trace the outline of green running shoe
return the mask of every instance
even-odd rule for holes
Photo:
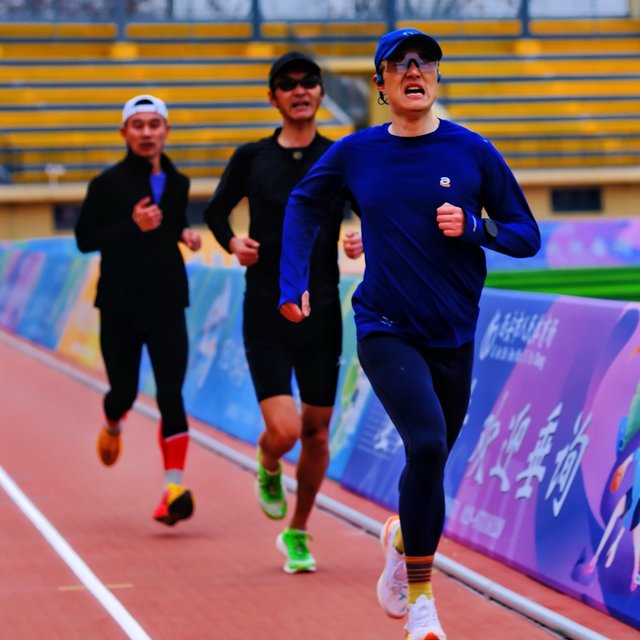
[[[302,572],[312,572],[316,571],[316,563],[314,558],[310,552],[307,545],[307,541],[312,539],[308,532],[287,528],[276,538],[276,547],[286,558],[283,568],[286,573],[292,574]]]
[[[258,467],[255,488],[256,496],[262,510],[268,517],[275,520],[279,520],[284,518],[287,510],[287,506],[285,494],[282,483],[282,465],[279,465],[278,471],[274,473],[268,471],[261,465],[261,452],[258,448]]]

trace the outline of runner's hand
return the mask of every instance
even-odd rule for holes
[[[357,259],[364,253],[362,238],[359,232],[354,230],[347,231],[343,240],[343,248],[346,256],[351,259]]]
[[[446,202],[436,209],[437,217],[437,222],[439,227],[445,236],[452,237],[458,237],[462,235],[464,231],[466,223],[466,217],[462,208],[453,205]]]
[[[181,238],[185,245],[192,251],[198,251],[201,247],[201,238],[200,234],[197,230],[193,229],[187,227],[183,229],[182,233]]]
[[[137,225],[144,233],[155,229],[159,227],[162,221],[162,211],[155,203],[151,203],[151,197],[147,196],[136,203],[133,211],[132,218]]]
[[[284,303],[280,308],[280,313],[288,320],[292,322],[298,323],[302,321],[310,315],[311,309],[309,302],[309,292],[305,291],[302,296],[300,305],[290,302]]]
[[[261,244],[251,238],[245,237],[246,238],[233,237],[229,243],[229,249],[238,259],[241,265],[246,266],[250,266],[258,262],[259,256],[258,251]]]

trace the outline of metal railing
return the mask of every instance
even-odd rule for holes
[[[139,21],[250,21],[253,26],[252,39],[261,39],[262,23],[273,21],[352,21],[375,20],[385,22],[388,29],[393,29],[399,21],[416,20],[496,20],[515,19],[521,22],[523,35],[529,34],[529,20],[543,18],[585,18],[630,17],[633,0],[584,0],[578,3],[573,0],[440,0],[315,0],[311,3],[301,3],[297,0],[3,0],[0,4],[0,21],[103,21],[117,23],[118,39],[124,39],[127,23]]]

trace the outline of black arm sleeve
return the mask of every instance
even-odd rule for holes
[[[242,198],[248,195],[248,186],[251,163],[251,145],[244,145],[235,151],[225,169],[218,185],[204,212],[204,220],[218,242],[225,251],[230,252],[229,245],[230,241],[235,235],[229,223],[229,217],[232,211]]]
[[[79,250],[84,253],[100,250],[106,246],[123,238],[140,232],[131,216],[114,222],[110,221],[109,210],[109,196],[104,184],[99,178],[93,180],[90,184],[75,229],[76,242]]]

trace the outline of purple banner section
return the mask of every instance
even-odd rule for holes
[[[446,530],[451,537],[483,551],[640,629],[640,474],[637,470],[640,444],[640,306],[565,298],[521,298],[489,291],[483,298],[476,353],[472,398],[465,427],[447,468],[448,519]]]
[[[191,306],[187,313],[190,347],[190,357],[184,391],[185,403],[190,413],[248,442],[255,443],[262,428],[262,419],[251,381],[244,350],[241,321],[244,286],[244,269],[213,269],[191,264],[188,269],[190,284]]]
[[[398,510],[398,480],[404,465],[404,450],[401,438],[376,396],[370,391],[362,409],[356,428],[356,436],[351,455],[342,475],[341,484],[346,488],[370,499],[392,510]]]
[[[28,304],[39,279],[45,259],[45,254],[19,250],[3,246],[0,250],[3,255],[2,266],[2,278],[0,282],[0,325],[9,330],[17,332],[17,328]]]
[[[23,336],[52,349],[56,348],[72,308],[69,302],[75,300],[84,281],[90,260],[85,256],[74,256],[53,253],[47,254],[37,283],[30,293],[29,299],[16,330]],[[39,253],[32,255],[43,255]]]
[[[482,299],[477,336],[471,402],[462,433],[451,454],[445,473],[448,535],[640,629],[640,389],[640,305],[486,290]],[[340,480],[345,487],[393,509],[397,509],[397,483],[405,461],[401,439],[375,396],[370,392],[360,411],[352,453]]]
[[[610,266],[628,266],[640,264],[640,219],[629,218],[623,219],[583,220],[571,221],[540,221],[539,225],[542,238],[542,249],[535,257],[525,260],[517,259],[493,252],[487,252],[487,265],[490,270],[511,270]]]

